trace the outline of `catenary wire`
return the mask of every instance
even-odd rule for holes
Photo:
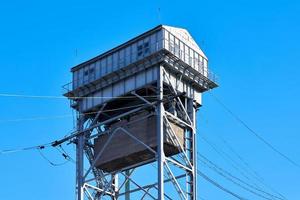
[[[290,163],[299,168],[300,168],[300,166],[297,162],[293,160],[288,156],[280,151],[276,148],[269,142],[261,136],[245,122],[237,115],[227,106],[215,95],[213,93],[209,91],[209,93],[224,109],[225,110],[237,121],[242,125],[251,133],[262,142],[271,149],[279,155]]]
[[[239,183],[238,183],[232,179],[226,176],[222,173],[220,172],[216,172],[227,180],[238,186],[243,189],[257,196],[267,200],[273,200],[273,198],[266,197],[252,190],[247,188]]]
[[[217,147],[208,140],[202,135],[201,134],[201,139],[211,147],[212,149],[213,150],[221,157],[226,161],[228,161],[231,166],[232,167],[238,172],[245,178],[250,181],[251,181],[250,177],[246,175],[243,171],[243,167],[242,169],[236,162],[234,162],[232,158],[227,155],[229,154],[225,154],[225,152],[218,150]]]
[[[254,170],[246,160],[230,145],[228,141],[227,141],[222,137],[219,135],[218,135],[222,141],[231,152],[235,155],[249,170],[251,172],[250,175],[252,174],[255,179],[264,186],[269,189],[273,192],[280,196],[281,198],[286,199],[286,197],[285,197],[280,193],[266,183],[265,182],[264,178],[255,170]]]
[[[286,197],[277,191],[268,184],[266,183],[264,179],[257,171],[253,169],[245,159],[231,146],[228,141],[227,141],[219,134],[217,134],[218,137],[232,153],[240,160],[243,165],[245,165],[246,169],[243,166],[242,169],[248,174],[261,184],[267,189],[271,190],[274,194],[275,193],[283,199],[286,199]],[[254,182],[253,184],[258,187],[260,187]],[[223,153],[225,154],[224,151]],[[215,149],[215,146],[214,147]]]
[[[50,147],[55,142],[50,142],[52,143],[48,143],[41,145],[32,146],[20,149],[17,150],[21,151],[34,150],[34,149],[38,150],[38,151],[42,158],[46,160],[51,166],[60,166],[64,165],[71,160],[67,159],[68,158],[72,158],[66,153],[64,157],[66,160],[65,162],[59,163],[55,163],[53,162],[44,155],[41,150],[47,148],[45,147]],[[209,178],[205,175],[199,171],[198,170],[198,174],[203,177],[203,178],[217,187],[222,190],[230,194],[239,199],[245,200],[247,199],[243,198],[227,189],[222,186],[216,182]],[[62,148],[61,148],[62,150],[60,151],[64,152],[66,151]],[[4,151],[0,152],[3,153],[3,152]],[[11,149],[10,152],[12,151]]]
[[[73,159],[70,155],[62,146],[62,145],[57,146],[59,147],[55,147],[61,154],[66,160],[68,160],[73,163],[76,163],[75,159]]]
[[[21,148],[12,149],[0,150],[0,154],[5,154],[14,153],[22,151],[25,151],[37,149],[42,149],[48,147],[50,147],[51,146],[53,142],[48,143],[34,146],[32,146]]]
[[[263,198],[268,199],[270,200],[275,198],[278,199],[284,200],[285,198],[284,199],[282,198],[269,193],[263,190],[262,189],[252,185],[233,175],[229,172],[218,166],[203,155],[198,152],[198,157],[202,158],[202,161],[200,158],[199,160],[207,166],[218,174],[225,178],[236,185],[242,188],[251,193],[259,196]],[[246,188],[248,187],[269,196],[270,197],[266,197],[250,189]],[[243,185],[245,185],[248,186],[246,187],[244,186]],[[239,183],[241,183],[244,184],[242,185]]]
[[[45,99],[68,99],[66,100],[73,99],[135,99],[139,97],[133,96],[117,96],[119,97],[113,96],[86,96],[80,97],[82,96],[67,97],[63,96],[47,95],[29,95],[25,94],[9,93],[0,93],[0,97],[9,97],[22,98],[26,98]],[[140,97],[149,98],[156,98],[159,96],[157,95],[146,95]],[[167,96],[169,95],[165,95],[163,96]]]
[[[207,143],[212,149],[226,161],[229,161],[231,166],[237,171],[245,178],[257,187],[259,188],[259,187],[256,183],[252,181],[248,175],[249,173],[242,167],[236,162],[227,154],[223,151],[218,150],[216,146],[209,141],[202,135],[201,134],[201,139]],[[278,195],[283,199],[286,199],[283,195],[273,189],[270,189]]]
[[[8,150],[0,151],[0,153],[6,153],[20,151],[24,150],[28,150],[32,149],[37,148],[42,157],[46,160],[52,165],[55,166],[59,166],[64,164],[69,161],[67,160],[66,162],[57,164],[50,161],[41,151],[41,145],[37,146],[20,149],[12,150]],[[1,96],[17,97],[32,98],[58,98],[60,97],[50,96],[42,96],[24,95],[11,95],[5,94],[7,95],[1,94],[0,95]],[[267,143],[273,150],[280,154],[287,159],[289,158],[285,156],[285,155],[278,151],[272,146],[271,147],[269,143]],[[243,125],[255,134],[256,133],[245,124],[243,123]],[[268,141],[266,141],[258,135],[260,139],[266,143]],[[66,116],[53,116],[57,118],[64,117]],[[101,98],[115,98],[113,97],[98,97]],[[296,162],[295,164],[292,160],[289,160],[289,161],[298,166]],[[158,97],[156,96],[142,96],[145,97]],[[99,98],[97,97],[86,97],[89,98]],[[43,118],[35,118],[38,119],[45,119]],[[82,98],[80,97],[73,97],[76,98]],[[123,108],[121,109],[125,109],[127,108]],[[130,98],[132,97],[127,97]],[[24,119],[27,120],[29,119]],[[63,98],[65,98],[64,96]],[[85,98],[84,96],[83,98]],[[120,98],[119,96],[118,98]],[[125,98],[127,98],[126,96]],[[136,98],[135,96],[134,98]],[[106,112],[108,112],[107,110]],[[91,114],[93,114],[92,112]],[[244,121],[240,121],[242,122]]]
[[[54,141],[52,142],[51,142],[44,144],[32,146],[21,148],[10,149],[0,150],[0,155],[3,154],[13,153],[21,151],[24,151],[36,149],[44,149],[46,147],[52,146],[58,141]],[[108,112],[120,110],[131,108],[137,107],[145,105],[146,104],[139,104],[137,105],[124,107],[115,109],[106,110],[102,111]],[[90,112],[88,113],[84,113],[87,114],[95,114],[99,112]],[[72,131],[71,133],[73,133]]]
[[[65,153],[63,155],[66,160],[65,162],[59,163],[55,163],[53,162],[44,155],[41,150],[45,148],[46,147],[52,146],[54,142],[50,142],[52,143],[45,143],[47,144],[33,146],[20,149],[17,150],[21,151],[24,150],[22,151],[37,149],[40,154],[50,165],[55,166],[61,166],[65,164],[71,160],[68,158],[71,158],[61,146],[59,147],[62,149],[58,151],[62,152],[61,151]],[[239,199],[245,199],[223,187],[219,184],[209,178],[199,171],[198,174],[203,177],[203,178],[211,183],[220,189],[234,196]],[[8,150],[5,152],[15,152],[16,150]],[[2,153],[4,152],[3,150]]]
[[[67,158],[64,162],[60,163],[55,163],[53,162],[49,159],[42,153],[41,149],[37,148],[39,149],[37,149],[42,158],[46,160],[51,166],[55,166],[55,167],[64,165],[68,163],[69,161]]]
[[[263,181],[263,178],[253,169],[252,168],[238,152],[234,150],[234,149],[224,138],[219,135],[218,135],[221,140],[230,151],[240,160],[243,165],[247,167],[249,170],[254,176],[256,180],[260,182]]]
[[[249,177],[249,176],[245,174],[241,169],[240,171],[240,164],[239,166],[236,162],[232,163],[233,161],[230,156],[230,160],[227,156],[229,156],[222,151],[220,151],[215,147],[217,146],[215,146],[205,138],[202,135],[201,139],[203,139],[217,154],[221,156],[224,160],[229,162],[231,166],[232,167],[238,172],[245,178],[257,187],[259,187],[258,185],[253,182],[252,181]],[[225,154],[226,156],[226,157],[224,156]],[[280,196],[282,196],[281,194]]]
[[[199,170],[197,170],[197,174],[203,178],[205,180],[221,190],[227,193],[240,200],[250,200],[248,199],[247,199],[239,195],[224,187],[223,186],[212,179],[210,178]]]
[[[60,115],[46,116],[32,117],[26,118],[12,119],[4,120],[0,120],[0,123],[13,122],[30,121],[40,120],[57,119],[72,117],[73,117],[73,114],[68,114],[64,115]],[[128,109],[130,108],[134,108],[145,105],[146,104],[138,104],[136,105],[130,106],[113,109],[110,109],[102,111],[103,113],[115,111]],[[90,112],[79,114],[80,115],[86,115],[97,114],[98,112],[94,111],[96,112]]]

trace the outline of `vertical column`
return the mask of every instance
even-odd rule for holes
[[[112,175],[113,181],[113,185],[114,193],[112,197],[110,198],[113,200],[117,200],[118,198],[118,190],[119,184],[118,186],[119,183],[118,174],[114,174]]]
[[[198,173],[197,168],[198,170],[197,161],[197,142],[196,125],[196,110],[193,106],[193,116],[192,120],[193,122],[194,128],[192,132],[193,138],[193,168],[194,166],[193,173],[193,200],[197,200],[197,175]]]
[[[164,113],[163,102],[162,103],[163,97],[163,73],[162,66],[159,66],[158,70],[158,74],[157,78],[158,78],[157,84],[158,94],[157,115],[157,142],[158,146],[157,151],[158,173],[158,200],[163,200],[164,198],[164,162],[165,158],[164,151],[164,143],[163,124],[163,117]]]
[[[192,151],[190,155],[191,159],[191,163],[193,164],[193,170],[192,174],[190,178],[192,182],[191,189],[191,198],[189,199],[193,200],[197,200],[197,147],[196,128],[196,109],[194,108],[194,104],[193,99],[189,99],[188,104],[188,113],[190,118],[193,123],[193,129],[190,130],[190,137],[192,138],[191,143],[191,147]]]
[[[125,184],[125,200],[130,200],[130,192],[129,194],[130,188],[130,182],[128,179],[127,182]],[[130,176],[130,172],[131,171],[127,170],[126,169],[125,174],[128,178]]]
[[[76,171],[77,189],[77,200],[84,200],[84,192],[83,188],[84,182],[84,148],[85,138],[83,133],[78,136],[77,135],[76,154]],[[84,121],[82,116],[79,116],[77,120],[77,128],[78,132],[81,132],[83,129],[83,125]]]

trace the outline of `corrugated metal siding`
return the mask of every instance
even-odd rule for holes
[[[90,95],[91,98],[86,98],[82,99],[79,110],[82,112],[85,112],[90,109],[110,100],[115,97],[121,96],[132,91],[145,85],[145,84],[149,84],[157,80],[157,67],[151,67],[153,68],[148,68],[148,69],[137,74],[122,80],[100,90]]]
[[[162,49],[163,44],[163,39],[162,30],[160,30],[148,36],[117,51],[98,60],[91,64],[87,64],[87,65],[73,72],[73,90],[83,85],[100,78],[110,73],[128,65],[142,59],[147,56],[153,53]]]
[[[173,34],[165,29],[157,32],[136,42],[131,44],[124,48],[98,60],[79,69],[73,73],[73,89],[83,85],[100,78],[110,73],[128,65],[142,59],[146,56],[162,49],[162,47],[168,50],[182,60],[205,76],[208,76],[207,62],[206,58],[202,56],[194,49],[189,46],[183,41],[178,38]]]
[[[127,45],[120,49],[112,52],[92,62],[88,62],[87,64],[73,72],[73,90],[88,83],[102,78],[110,73],[137,61],[143,59],[143,58],[164,48],[168,50],[189,65],[205,76],[208,76],[207,65],[207,60],[204,54],[199,53],[199,47],[197,50],[194,44],[193,49],[182,37],[181,39],[171,32],[165,29],[161,29],[137,41]],[[84,112],[109,100],[113,97],[121,96],[156,80],[157,80],[157,67],[153,67],[147,69],[144,71],[114,83],[93,93],[89,96],[97,98],[91,98],[83,99],[80,103],[80,110]],[[180,79],[180,77],[169,73],[168,76],[172,84],[178,91],[186,93],[189,98],[195,98],[196,101],[201,104],[201,93],[197,92],[191,84],[184,80]],[[163,80],[167,83],[169,81]]]
[[[115,97],[121,96],[142,87],[147,84],[151,83],[157,80],[157,67],[153,67],[129,77],[113,84],[107,87],[103,88],[96,92],[91,94],[91,98],[86,98],[82,99],[80,107],[80,111],[85,112],[94,107],[101,105],[101,104],[110,100]],[[193,86],[188,82],[184,79],[181,79],[180,76],[174,74],[166,70],[166,74],[163,78],[165,83],[169,84],[168,80],[165,76],[168,76],[172,86],[177,89],[177,91],[181,92],[185,92],[188,97],[196,100],[197,103],[202,104],[202,94],[195,90]]]
[[[207,60],[197,52],[197,51],[186,44],[185,41],[181,40],[178,38],[173,34],[165,29],[164,28],[163,34],[164,40],[163,45],[164,43],[164,48],[168,50],[179,58],[202,74],[207,77],[208,75],[208,71]]]

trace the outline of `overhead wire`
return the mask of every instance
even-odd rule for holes
[[[226,176],[222,173],[220,172],[216,172],[223,177],[227,180],[228,180],[234,184],[247,191],[257,196],[267,200],[275,200],[271,197],[272,198],[266,197],[252,190],[247,188],[239,183],[230,178]]]
[[[51,145],[51,143],[47,143],[47,144],[28,147],[24,148],[16,149],[12,149],[4,150],[0,151],[0,154],[13,153],[13,152],[24,151],[35,149],[37,149],[42,157],[46,160],[53,166],[59,166],[64,165],[67,161],[68,163],[70,157],[64,152],[63,154],[66,159],[66,162],[60,163],[54,163],[47,158],[41,151],[41,149],[45,148],[47,146]],[[262,141],[279,154],[295,165],[299,167],[299,165],[295,162],[282,153],[274,147],[272,145],[259,135],[245,123],[225,106],[225,105],[221,103],[223,102],[217,101],[222,104],[225,109],[241,123],[251,132],[256,136]],[[65,99],[67,97],[49,96],[28,95],[8,94],[0,93],[0,97],[12,97],[33,98],[54,98],[59,99],[63,98]],[[198,174],[211,183],[226,192],[230,194],[239,199],[246,199],[240,196],[233,193],[220,185],[199,171]],[[33,118],[10,120],[8,121],[36,120],[41,119],[48,119],[44,117],[36,117],[38,118]],[[123,108],[107,110],[103,111],[104,112],[114,111],[123,109],[127,109],[129,107],[123,107]],[[73,97],[76,98],[115,98],[113,97]],[[52,116],[56,118],[66,117],[66,115],[62,116]],[[87,114],[94,114],[98,112],[92,112],[90,113],[84,113]],[[156,97],[158,96],[146,96],[148,97]],[[140,105],[138,105],[133,106],[136,107]],[[0,120],[1,123],[4,120]],[[133,107],[132,105],[130,108]],[[121,97],[116,97],[119,98]],[[125,97],[128,98],[130,97]],[[132,97],[135,98],[137,97]]]
[[[53,146],[54,142],[49,142],[51,143],[47,143],[39,145],[32,146],[21,148],[12,149],[0,150],[0,155],[3,154],[7,154],[19,152],[23,151],[36,150],[37,150],[41,157],[45,160],[52,166],[61,166],[66,164],[67,162],[71,161],[73,162],[72,158],[65,152],[62,155],[66,161],[65,161],[61,163],[55,163],[48,158],[47,157],[42,151],[43,150],[46,148],[51,147]]]
[[[201,171],[197,169],[197,174],[203,178],[205,180],[221,190],[225,192],[238,199],[243,200],[249,200],[245,198],[228,189],[224,187],[220,184],[210,178],[202,172]],[[151,166],[156,168],[156,166],[155,165],[151,163]],[[204,200],[204,198],[201,197],[199,198]]]
[[[229,161],[231,163],[230,165],[245,178],[258,188],[260,188],[256,183],[252,181],[248,175],[250,173],[244,170],[246,169],[240,165],[236,162],[227,154],[223,151],[218,150],[217,147],[208,140],[202,135],[201,134],[201,139],[207,143],[212,149],[226,161]],[[286,199],[282,194],[276,191],[273,188],[267,187],[283,199]],[[263,184],[265,183],[260,182],[261,184],[265,185],[267,184]]]
[[[274,198],[282,200],[286,199],[287,198],[282,198],[269,193],[270,192],[267,192],[262,189],[252,185],[241,179],[233,175],[229,172],[218,166],[207,158],[198,152],[198,157],[202,158],[202,161],[200,158],[199,160],[211,169],[221,176],[225,178],[234,184],[251,193],[262,198],[270,200],[273,200]],[[259,193],[263,193],[264,195],[263,195]],[[267,198],[265,195],[268,195]]]
[[[75,159],[73,159],[70,155],[62,146],[63,145],[59,145],[55,147],[61,154],[66,160],[68,160],[73,163],[76,163]]]
[[[243,165],[247,167],[249,170],[254,176],[256,180],[260,182],[264,180],[263,179],[258,173],[259,172],[255,172],[257,171],[253,169],[252,168],[238,152],[234,150],[234,149],[224,138],[219,135],[218,136],[228,149],[240,160]]]
[[[225,145],[241,162],[242,163],[248,168],[250,172],[256,180],[264,186],[284,199],[286,199],[283,195],[274,189],[266,183],[264,179],[257,171],[253,169],[247,161],[236,151],[235,150],[224,138],[219,135],[218,135],[221,140]]]
[[[42,151],[44,149],[52,146],[54,142],[49,142],[51,143],[47,143],[39,145],[32,146],[21,148],[12,149],[0,150],[0,155],[3,154],[7,154],[20,152],[25,151],[33,150],[37,150],[42,158],[46,160],[50,165],[55,166],[61,166],[65,164],[70,161],[66,158],[70,157],[67,155],[63,155],[63,157],[67,160],[61,163],[56,163],[52,162],[49,158],[46,157]]]
[[[211,92],[209,90],[209,93],[224,109],[225,110],[238,122],[242,125],[251,133],[262,142],[272,150],[275,152],[287,161],[297,167],[300,168],[300,165],[295,161],[285,154],[283,153],[274,146],[269,142],[265,139],[253,129],[244,121],[237,115],[227,106],[215,95]]]
[[[70,161],[66,159],[64,162],[60,163],[55,163],[48,158],[42,153],[41,149],[37,149],[42,158],[44,158],[51,166],[55,166],[55,167],[64,165],[68,163]]]
[[[13,122],[30,121],[41,120],[56,119],[72,117],[75,115],[71,114],[65,114],[67,115],[62,115],[44,116],[32,117],[24,118],[14,119],[0,120],[0,123]],[[134,108],[145,105],[144,103],[142,104],[135,104],[137,105],[123,107],[112,109],[103,110],[102,112],[104,113],[116,111],[123,110],[131,108]],[[79,114],[79,116],[82,115],[89,115],[96,114],[99,112],[95,111],[93,112],[88,112]]]
[[[22,151],[34,150],[35,149],[40,149],[51,146],[52,144],[52,142],[48,143],[47,143],[39,145],[31,146],[22,148],[8,149],[4,150],[0,150],[0,154],[5,154],[14,153]]]
[[[41,150],[42,150],[53,145],[53,141],[52,143],[48,143],[41,145],[37,145],[24,148],[18,149],[20,151],[34,150],[34,149],[38,150],[38,151],[42,158],[46,160],[51,166],[61,166],[66,164],[67,162],[72,161],[73,163],[75,162],[64,149],[60,144],[59,147],[60,148],[56,148],[63,156],[63,157],[67,160],[61,163],[55,163],[45,156]],[[239,199],[246,199],[225,188],[216,182],[209,178],[205,175],[199,171],[198,170],[198,174],[211,183],[220,189],[230,194]],[[8,150],[5,152],[15,152],[16,150]],[[4,152],[3,150],[2,153]]]
[[[27,98],[46,99],[64,99],[68,100],[73,99],[135,99],[138,97],[134,96],[96,96],[79,96],[67,97],[63,96],[47,95],[29,95],[25,94],[9,93],[0,93],[0,97],[8,97],[23,98]],[[149,98],[156,98],[159,96],[157,95],[145,95],[140,97]],[[167,96],[169,95],[165,95],[163,96]]]
[[[286,197],[279,192],[275,190],[275,189],[265,182],[264,178],[255,170],[251,167],[247,161],[236,151],[234,149],[229,143],[229,142],[224,139],[220,134],[216,134],[218,137],[225,145],[239,160],[246,168],[242,167],[236,162],[233,163],[237,164],[240,167],[248,174],[252,177],[266,189],[267,189],[275,193],[283,199],[286,199]],[[215,148],[214,151],[218,151],[217,150],[216,146],[211,146],[214,144],[210,143],[209,145],[213,148]],[[221,151],[216,153],[223,153],[228,156],[224,151]],[[253,183],[256,187],[260,188],[254,181]],[[204,141],[207,143],[210,141]],[[229,158],[233,160],[231,157]]]
[[[231,166],[232,167],[245,178],[249,181],[251,181],[251,178],[247,175],[245,174],[245,170],[229,156],[225,152],[218,150],[216,146],[213,144],[207,139],[202,135],[201,134],[201,139],[211,147],[213,151],[214,151],[222,158],[226,161],[229,162],[229,163]]]
[[[199,170],[197,170],[197,174],[202,177],[202,178],[216,187],[223,191],[240,200],[250,200],[248,199],[243,197],[238,194],[237,194],[234,192],[224,187],[220,184],[203,173]]]

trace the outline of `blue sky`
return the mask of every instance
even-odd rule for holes
[[[219,77],[219,87],[213,93],[252,128],[278,149],[300,164],[300,143],[299,128],[300,98],[299,91],[300,59],[300,3],[296,1],[195,1],[111,1],[13,1],[0,1],[0,63],[2,74],[0,81],[0,93],[9,93],[39,95],[62,95],[61,86],[71,81],[70,67],[113,47],[161,23],[181,27],[188,29],[209,58],[209,66]],[[241,166],[241,162],[238,158],[223,141],[224,140],[258,173],[263,177],[265,183],[291,200],[299,200],[300,169],[292,165],[267,147],[227,113],[215,100],[211,95],[205,93],[203,105],[198,114],[198,150],[208,158],[232,173],[242,178],[239,168],[217,153],[204,141],[201,135]],[[73,129],[72,117],[54,119],[50,116],[71,115],[68,101],[60,99],[41,99],[0,97],[1,149],[17,148],[48,142],[65,135]],[[74,199],[75,168],[72,162],[60,167],[52,167],[34,151],[0,155],[0,199],[10,200],[21,199],[33,200]],[[206,200],[229,200],[233,198],[200,178],[198,187],[200,196]],[[259,199],[227,181],[203,165],[200,165],[200,169],[223,185],[241,195],[250,199]],[[45,154],[55,162],[63,162],[59,153],[53,150],[45,150]],[[51,119],[23,121],[6,121],[16,119],[50,117]],[[70,152],[74,151],[72,147],[67,147]]]

